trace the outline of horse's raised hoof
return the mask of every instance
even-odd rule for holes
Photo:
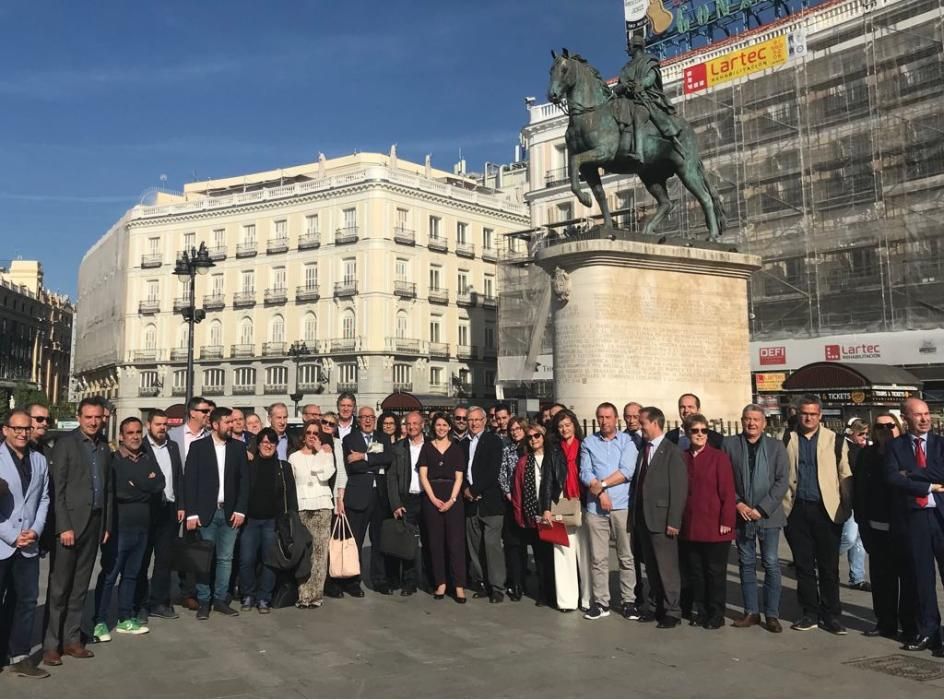
[[[575,194],[582,205],[588,208],[592,207],[593,201],[591,195],[586,192],[582,190],[578,190]]]

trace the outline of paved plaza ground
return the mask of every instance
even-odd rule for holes
[[[151,634],[135,638],[114,634],[112,643],[91,646],[97,657],[88,661],[65,658],[49,679],[35,682],[0,673],[0,696],[5,697],[408,697],[611,697],[615,696],[718,697],[944,697],[944,664],[926,653],[910,654],[890,640],[864,638],[861,633],[872,626],[869,594],[843,588],[841,594],[849,636],[837,637],[820,630],[771,634],[759,628],[709,631],[686,626],[667,631],[613,616],[589,623],[579,612],[564,614],[535,606],[531,599],[494,605],[479,599],[462,606],[421,593],[411,598],[368,593],[365,599],[330,600],[319,610],[282,609],[264,617],[253,611],[231,619],[213,614],[208,622],[196,622],[193,613],[179,608],[180,620],[151,620]],[[740,600],[733,550],[729,574],[729,618],[738,615]],[[784,619],[795,619],[795,580],[785,566]],[[873,661],[886,671],[862,667]]]

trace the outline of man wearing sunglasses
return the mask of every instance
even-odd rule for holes
[[[453,412],[453,424],[452,439],[460,443],[467,452],[468,450],[468,443],[471,438],[469,434],[468,421],[469,410],[467,406],[457,406]]]
[[[47,447],[45,436],[50,426],[51,421],[48,407],[42,404],[36,403],[25,405],[24,409],[30,416],[32,424],[32,431],[30,437],[30,449],[35,452],[44,455]]]
[[[171,428],[168,432],[168,437],[178,445],[181,458],[185,464],[192,443],[208,435],[210,426],[210,414],[215,404],[199,396],[193,396],[187,405],[187,421],[182,425]]]

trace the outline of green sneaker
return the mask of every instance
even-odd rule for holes
[[[92,637],[95,643],[102,643],[109,642],[112,640],[107,624],[103,623],[97,623],[94,628]]]
[[[117,633],[136,635],[148,634],[150,628],[139,624],[137,620],[131,618],[129,619],[119,621],[115,629]]]

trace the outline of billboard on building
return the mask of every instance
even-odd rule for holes
[[[685,68],[683,76],[683,89],[685,94],[696,93],[764,70],[783,66],[792,56],[805,54],[805,36],[798,34],[791,34],[778,36],[760,43],[743,47],[706,62],[696,64]]]

